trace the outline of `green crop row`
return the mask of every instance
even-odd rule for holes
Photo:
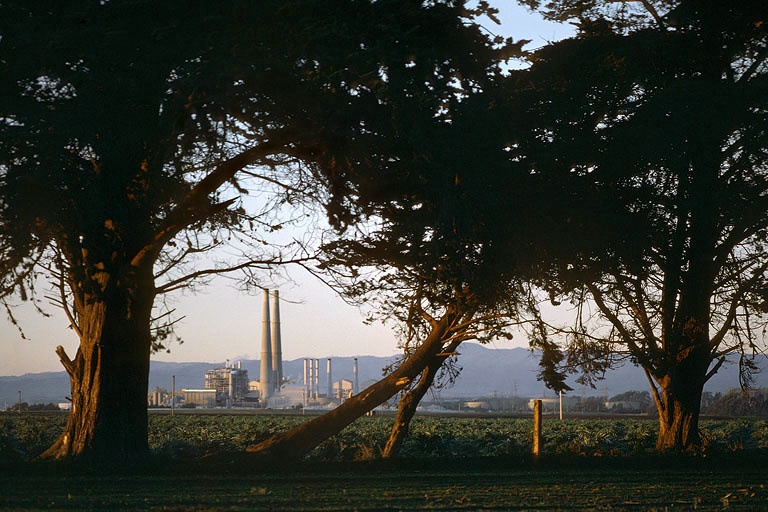
[[[194,457],[217,451],[240,451],[274,434],[288,429],[308,419],[301,416],[206,414],[150,415],[148,440],[151,450],[160,456],[177,457]],[[417,417],[412,422],[409,434],[400,453],[406,457],[449,457],[516,456],[530,453],[532,442],[532,420],[503,418],[451,418]],[[543,452],[552,454],[609,455],[632,455],[652,452],[655,444],[657,424],[654,420],[623,419],[569,419],[562,421],[552,419],[544,421],[543,436]],[[62,430],[66,420],[66,413],[41,413],[37,414],[0,414],[0,461],[29,460],[49,446]],[[327,460],[349,460],[377,458],[389,434],[393,419],[386,417],[363,417],[314,450],[308,457]],[[701,430],[706,448],[713,451],[727,451],[768,449],[768,420],[739,420],[703,421]]]

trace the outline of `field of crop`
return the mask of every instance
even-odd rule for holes
[[[217,451],[242,451],[248,446],[307,420],[306,416],[230,414],[177,414],[173,416],[166,414],[150,414],[149,445],[155,453],[164,457],[189,457]],[[524,456],[531,452],[533,420],[508,418],[480,418],[464,417],[416,417],[400,455],[407,458],[450,457]],[[542,453],[553,455],[641,455],[651,452],[655,444],[657,424],[654,420],[634,419],[546,419],[544,423],[544,443]],[[52,443],[61,430],[66,420],[65,413],[11,414],[0,414],[0,459],[29,460]],[[363,417],[310,454],[309,459],[343,461],[375,459],[378,455],[378,448],[386,441],[393,419],[389,417]],[[702,422],[702,432],[709,453],[768,449],[768,420],[734,419]]]
[[[382,461],[377,448],[385,441],[392,419],[384,417],[363,418],[313,452],[305,461],[277,469],[206,461],[202,454],[225,451],[236,451],[307,419],[301,416],[205,414],[150,415],[150,441],[156,463],[140,472],[110,476],[63,472],[54,467],[27,462],[56,437],[66,418],[64,414],[14,415],[0,415],[0,510],[146,510],[199,511],[284,510],[288,511],[445,510],[768,510],[768,489],[765,476],[768,469],[768,420],[704,421],[703,432],[709,446],[704,456],[661,456],[652,454],[656,424],[645,420],[544,420],[544,455],[537,461],[530,457],[532,420],[501,418],[417,418],[399,461]]]

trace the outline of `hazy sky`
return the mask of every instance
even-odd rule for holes
[[[363,313],[343,302],[321,283],[297,269],[291,271],[291,277],[301,285],[281,286],[281,316],[284,359],[354,355],[392,356],[397,350],[396,342],[390,328],[380,325],[363,325]],[[170,354],[162,353],[154,355],[152,359],[168,361],[195,361],[218,362],[243,358],[255,359],[260,356],[261,292],[254,291],[252,295],[239,292],[224,282],[207,287],[198,294],[180,296],[175,304],[178,313],[186,317],[176,328],[183,341],[183,345],[172,345]],[[15,312],[28,339],[23,340],[15,327],[2,316],[0,320],[0,376],[63,370],[54,351],[56,345],[63,345],[71,357],[76,353],[77,339],[62,315],[52,305],[45,309],[52,317],[43,317],[27,304],[20,304]],[[494,33],[533,41],[527,48],[536,48],[571,33],[571,27],[545,22],[509,0],[494,1],[501,11],[502,26],[489,22],[484,26]],[[499,342],[498,346],[518,346],[527,342],[521,339],[511,342]]]

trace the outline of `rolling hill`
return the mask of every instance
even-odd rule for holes
[[[492,348],[468,342],[460,348],[459,364],[463,369],[454,386],[440,391],[441,397],[473,398],[496,395],[503,396],[538,397],[552,395],[536,378],[538,359],[529,350],[521,348]],[[69,381],[64,371],[0,377],[0,407],[18,402],[18,392],[22,390],[22,401],[33,403],[64,402],[69,390]],[[223,363],[201,362],[174,363],[153,361],[151,366],[149,389],[162,388],[170,390],[175,374],[177,391],[184,388],[203,388],[205,371],[224,365]],[[607,373],[596,389],[582,387],[570,380],[570,385],[575,389],[570,393],[588,396],[613,395],[632,390],[648,390],[648,383],[641,368],[627,364]],[[358,356],[360,389],[381,377],[382,371],[394,358]],[[723,392],[738,386],[737,365],[729,364],[710,380],[705,389],[712,392]],[[337,357],[332,359],[332,380],[353,379],[353,357]],[[303,359],[284,360],[284,375],[292,381],[303,377]],[[256,380],[259,372],[259,360],[242,360],[242,368],[247,369],[251,380]],[[327,384],[326,359],[320,359],[320,389],[324,390]],[[757,386],[768,386],[766,375],[758,375]],[[759,365],[768,369],[768,358],[763,357]]]

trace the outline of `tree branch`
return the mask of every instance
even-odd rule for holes
[[[768,268],[768,261],[766,261],[755,270],[751,278],[744,283],[740,283],[738,288],[733,297],[724,321],[717,333],[710,339],[710,346],[712,350],[716,349],[726,336],[736,316],[740,302],[746,292],[750,290],[755,283],[764,276],[764,274]]]
[[[73,362],[66,353],[65,349],[60,345],[55,348],[55,350],[60,359],[61,362],[70,377],[74,376],[75,366]]]
[[[164,294],[185,287],[189,281],[210,275],[217,275],[224,274],[251,267],[262,265],[267,266],[293,264],[302,264],[313,259],[312,257],[305,257],[288,260],[278,259],[280,258],[265,260],[252,260],[236,265],[224,268],[213,268],[200,270],[186,275],[168,282],[160,286],[156,287],[156,295]]]
[[[656,405],[658,410],[662,411],[666,409],[665,405],[655,381],[648,368],[644,368],[644,372],[651,388]]]
[[[648,0],[639,0],[645,8],[654,19],[660,28],[663,29],[665,28],[665,25],[657,10],[655,8]]]
[[[713,367],[706,375],[704,379],[705,383],[709,381],[711,377],[715,375],[726,361],[726,358],[723,356],[718,359],[717,362]]]
[[[642,362],[644,367],[653,366],[650,359],[644,350],[640,348],[619,317],[610,310],[604,300],[602,292],[593,284],[589,283],[587,286],[593,299],[601,312],[619,333],[621,337],[635,357]]]
[[[753,61],[747,70],[742,75],[737,81],[738,82],[746,81],[750,79],[758,69],[765,61],[768,56],[768,48],[763,48],[761,52],[758,55]]]
[[[195,222],[227,208],[235,199],[230,200],[214,205],[207,204],[208,197],[245,167],[254,164],[266,156],[279,151],[284,144],[272,141],[268,141],[258,146],[242,152],[220,164],[204,178],[193,187],[182,201],[168,215],[157,230],[151,241],[138,251],[132,260],[132,265],[138,266],[148,259],[153,259],[160,251],[164,245],[186,227]]]

